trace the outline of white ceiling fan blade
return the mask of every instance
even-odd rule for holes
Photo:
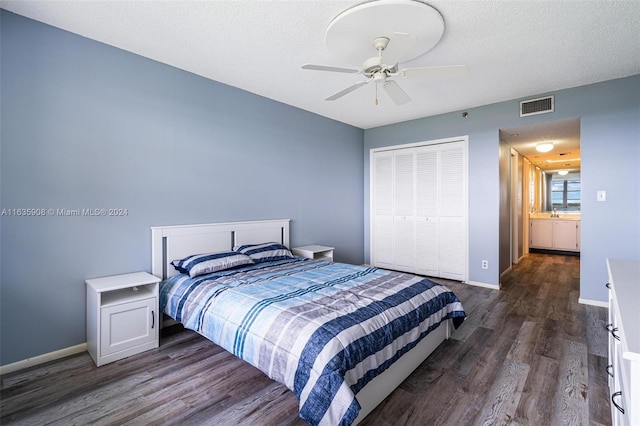
[[[388,95],[393,100],[396,105],[401,105],[406,103],[411,100],[407,94],[395,81],[391,80],[387,80],[384,84],[384,88]]]
[[[404,33],[394,33],[385,49],[382,52],[382,63],[390,67],[392,67],[398,63],[409,49],[410,49],[416,44],[416,38],[410,34]]]
[[[336,100],[349,93],[365,85],[371,81],[370,79],[355,84],[344,89],[325,99],[325,100],[330,101]]]
[[[452,77],[464,75],[467,71],[467,65],[453,65],[451,66],[441,66],[425,67],[411,68],[400,70],[399,74],[406,78],[440,77]]]
[[[302,69],[310,70],[327,71],[331,72],[350,73],[359,73],[359,70],[355,69],[337,67],[318,65],[310,64],[306,64],[302,66]]]

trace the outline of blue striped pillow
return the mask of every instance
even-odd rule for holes
[[[293,256],[289,249],[285,246],[281,244],[273,242],[260,244],[236,246],[233,251],[247,255],[256,263],[279,260],[290,258],[294,257]]]
[[[188,274],[191,278],[201,275],[249,264],[255,263],[250,257],[244,254],[232,251],[214,253],[191,255],[179,260],[175,260],[171,262],[175,269],[184,274]]]

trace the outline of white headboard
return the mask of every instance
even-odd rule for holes
[[[289,219],[272,220],[235,222],[151,227],[152,237],[152,274],[163,279],[171,276],[177,273],[170,262],[192,254],[208,253],[229,250],[238,245],[251,244],[257,244],[267,242],[279,242],[289,248]]]

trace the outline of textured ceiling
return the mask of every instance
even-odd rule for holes
[[[640,73],[640,1],[428,1],[444,16],[445,32],[441,42],[424,55],[401,65],[407,67],[466,64],[469,72],[463,77],[408,80],[399,78],[398,82],[413,100],[398,107],[380,90],[379,105],[375,106],[375,84],[370,84],[336,101],[324,101],[326,97],[362,79],[359,75],[302,70],[301,65],[308,63],[338,66],[357,66],[376,51],[366,52],[349,64],[331,55],[324,42],[325,28],[338,13],[361,2],[347,0],[321,1],[48,1],[0,1],[3,8],[28,17],[250,92],[362,128],[369,128],[557,90]]]

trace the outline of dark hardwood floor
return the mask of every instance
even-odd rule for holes
[[[441,345],[404,383],[364,420],[362,425],[610,425],[610,416],[606,374],[607,340],[603,327],[607,318],[607,309],[579,304],[579,257],[532,253],[504,276],[502,291],[497,291],[443,280],[461,299],[469,317],[450,339]],[[193,332],[175,326],[165,329],[160,348],[97,368],[86,353],[5,375],[1,379],[0,424],[69,425],[75,424],[120,425],[176,424],[190,425],[304,425],[297,415],[297,400],[291,391],[269,379],[265,375]]]

